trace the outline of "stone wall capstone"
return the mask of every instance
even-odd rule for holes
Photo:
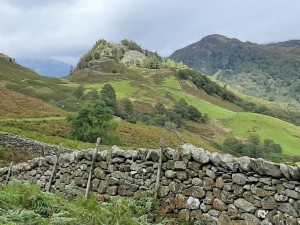
[[[223,224],[227,225],[236,224],[289,224],[293,225],[300,224],[300,168],[296,166],[289,166],[285,164],[278,165],[261,159],[254,159],[247,157],[236,158],[228,154],[211,153],[189,144],[184,144],[177,149],[165,148],[163,152],[163,160],[158,197],[166,204],[172,205],[172,212],[182,219],[194,221],[201,220],[206,224]],[[156,176],[159,158],[159,150],[140,149],[132,151],[124,151],[114,146],[111,151],[100,151],[97,156],[91,188],[92,192],[114,196],[138,196],[155,187]],[[51,191],[64,193],[73,188],[84,192],[86,186],[93,154],[93,150],[87,151],[75,151],[61,155],[58,162],[57,171],[52,183]],[[36,158],[25,163],[18,164],[13,167],[11,172],[12,178],[37,183],[42,189],[46,190],[56,156],[49,156]],[[0,173],[0,182],[4,182],[9,168],[1,168]]]

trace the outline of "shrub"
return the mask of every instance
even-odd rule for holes
[[[89,102],[79,109],[77,116],[69,116],[68,119],[71,124],[70,137],[79,140],[89,142],[96,142],[97,137],[101,137],[103,141],[102,143],[106,144],[110,144],[111,136],[113,131],[115,131],[117,127],[116,123],[112,121],[113,117],[113,114],[111,109],[105,105],[104,101],[98,101],[94,102]]]

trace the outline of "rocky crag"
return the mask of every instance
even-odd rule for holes
[[[289,224],[293,225],[300,224],[300,168],[296,166],[289,166],[285,164],[277,165],[262,159],[254,159],[247,157],[236,158],[227,154],[211,153],[186,143],[176,149],[165,148],[162,152],[162,163],[160,164],[160,150],[152,150],[142,149],[131,151],[124,151],[114,146],[111,151],[101,151],[96,155],[91,185],[91,191],[95,193],[126,197],[139,196],[155,187],[158,168],[161,168],[160,184],[158,192],[158,197],[171,212],[186,220],[200,220],[207,224]],[[11,168],[0,168],[0,182],[6,182],[8,173],[11,179],[25,180],[36,183],[44,190],[49,190],[49,184],[51,191],[65,193],[74,188],[84,192],[87,184],[93,157],[95,150],[78,151],[62,154],[59,158],[55,155],[37,158],[27,162],[16,165]]]

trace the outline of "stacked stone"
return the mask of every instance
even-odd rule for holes
[[[92,184],[91,191],[102,194],[108,194],[112,196],[117,195],[131,197],[141,195],[145,190],[153,189],[156,179],[156,172],[157,164],[153,159],[154,156],[156,161],[158,156],[157,151],[152,151],[141,149],[138,151],[131,151],[125,152],[115,147],[112,151],[105,151],[99,152],[97,156]],[[63,193],[72,188],[75,188],[84,191],[86,187],[90,170],[93,154],[93,150],[89,151],[74,151],[71,153],[62,155],[59,159],[51,189],[54,192],[61,192]],[[10,179],[26,180],[37,183],[43,190],[47,190],[47,186],[56,160],[56,156],[49,156],[44,158],[36,158],[28,162],[15,165],[12,170]],[[0,171],[0,182],[5,182],[5,177],[9,168],[2,168]]]
[[[59,151],[62,153],[68,153],[72,151],[74,151],[73,150],[60,147],[59,146],[51,145],[37,141],[31,139],[18,136],[14,134],[4,133],[5,134],[0,134],[0,145],[7,147],[10,147],[14,149],[19,149],[26,150],[28,153],[33,154],[37,156],[44,156],[55,155]]]
[[[228,154],[222,155],[215,153],[209,153],[200,148],[186,144],[178,151],[170,149],[166,149],[165,154],[167,160],[163,165],[164,173],[161,197],[166,197],[175,195],[175,211],[181,219],[190,220],[201,220],[206,224],[280,224],[284,221],[288,224],[300,224],[299,214],[300,210],[300,171],[298,167],[290,167],[284,164],[279,167],[274,164],[262,159],[251,159],[247,157],[235,158]],[[288,170],[290,175],[283,176]]]
[[[169,209],[183,219],[192,221],[201,220],[206,224],[293,224],[300,224],[300,172],[299,167],[282,164],[278,166],[262,159],[252,159],[248,157],[235,158],[227,154],[210,153],[186,143],[177,150],[168,148],[163,150],[163,159],[159,191],[158,196],[165,204],[169,204]],[[98,153],[93,176],[91,191],[102,194],[125,196],[139,196],[147,190],[154,190],[159,159],[159,151],[140,149],[136,151],[124,151],[114,146],[112,151],[103,151]],[[51,189],[53,191],[64,193],[73,188],[83,191],[86,187],[91,166],[93,151],[75,151],[71,153],[62,155],[59,159]],[[12,177],[37,183],[42,189],[46,190],[56,161],[56,156],[49,156],[44,158],[37,158],[25,163],[14,166],[12,170]],[[4,182],[9,168],[2,168],[0,172],[0,182]]]

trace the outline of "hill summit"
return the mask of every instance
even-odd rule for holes
[[[215,34],[204,37],[200,41],[178,50],[173,53],[170,58],[177,61],[181,61],[192,68],[202,71],[209,75],[213,76],[217,79],[249,95],[280,103],[291,109],[300,109],[300,56],[300,40],[292,40],[284,42],[265,44],[258,44],[250,42],[243,42],[237,39]]]
[[[153,69],[157,69],[161,68],[162,58],[156,53],[146,50],[142,49],[136,42],[130,41],[126,39],[121,41],[120,43],[115,43],[109,42],[103,39],[99,39],[95,44],[91,50],[81,58],[77,66],[76,70],[78,70],[86,68],[90,68],[98,65],[109,60],[114,60],[117,62],[121,62],[128,66],[132,65],[137,66],[142,66],[146,68]]]

